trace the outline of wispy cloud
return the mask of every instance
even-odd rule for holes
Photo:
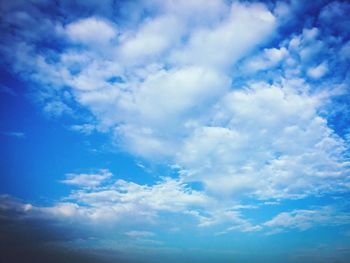
[[[76,174],[72,173],[66,174],[67,179],[63,180],[62,179],[62,183],[72,185],[91,187],[96,187],[103,183],[103,181],[104,181],[112,176],[112,173],[105,169],[104,169],[99,172],[100,173],[88,174]]]
[[[294,229],[297,229],[301,231],[304,231],[314,227],[327,226],[332,226],[345,225],[350,224],[350,215],[347,213],[334,208],[325,206],[318,209],[308,210],[296,210],[289,212],[284,212],[279,214],[272,219],[264,223],[264,226],[275,228],[271,233],[278,233]]]
[[[128,236],[134,238],[146,238],[153,237],[155,234],[153,232],[145,231],[138,231],[134,230],[136,231],[129,231],[125,233]]]
[[[10,88],[7,86],[0,84],[0,93],[4,93],[12,96],[17,96],[17,95],[14,90]]]
[[[21,139],[25,139],[26,137],[25,133],[21,132],[18,132],[13,131],[9,132],[2,132],[3,135],[4,133],[4,135],[12,137]]]

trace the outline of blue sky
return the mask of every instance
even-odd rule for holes
[[[0,196],[0,236],[1,260],[12,262],[22,261],[23,254],[30,260],[39,262],[54,258],[60,262],[345,262],[350,256],[349,151],[350,137],[349,122],[350,4],[346,1],[246,1],[203,0],[75,1],[0,1],[0,55],[0,165],[1,173]]]

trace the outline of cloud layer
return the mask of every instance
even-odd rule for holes
[[[288,209],[258,221],[245,215],[245,210],[264,209],[267,203],[276,204],[286,201],[347,194],[350,186],[349,135],[349,75],[348,68],[350,56],[349,3],[338,1],[327,3],[320,1],[303,6],[297,1],[283,2],[207,1],[198,0],[162,1],[155,0],[120,4],[111,1],[99,2],[89,1],[80,4],[63,1],[51,4],[44,1],[34,4],[17,1],[1,5],[3,39],[0,46],[0,52],[14,73],[33,84],[33,93],[47,115],[59,119],[69,115],[72,120],[69,129],[88,137],[96,132],[110,135],[110,144],[138,160],[170,167],[175,175],[156,178],[149,184],[136,183],[131,180],[118,180],[107,168],[94,173],[70,173],[60,182],[73,188],[69,194],[51,205],[15,206],[40,216],[77,220],[83,219],[90,223],[111,222],[143,221],[150,223],[167,221],[170,215],[188,219],[199,228],[211,228],[218,236],[236,230],[244,233],[311,229],[313,225],[334,226],[349,224],[348,213],[327,206]],[[145,241],[154,237],[154,232],[129,229],[123,233],[127,236]],[[9,88],[1,85],[3,93],[13,94]],[[300,21],[301,14],[310,17],[305,23]],[[43,12],[49,9],[56,10],[51,13]],[[7,135],[22,137],[15,133]]]

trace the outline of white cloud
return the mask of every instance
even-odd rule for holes
[[[272,219],[268,221],[263,224],[264,226],[279,229],[275,233],[280,233],[281,231],[286,230],[297,229],[301,231],[304,231],[313,227],[326,226],[331,226],[344,225],[349,224],[350,216],[346,213],[338,211],[331,207],[326,206],[318,209],[310,210],[296,210],[289,212],[283,212],[279,214]],[[273,234],[273,232],[270,233]]]
[[[322,63],[315,67],[311,68],[307,71],[308,76],[314,79],[318,79],[323,77],[327,72],[328,71],[328,67],[326,63],[322,62],[324,63]]]
[[[78,204],[75,203],[63,202],[55,205],[51,207],[43,207],[45,208],[36,207],[33,209],[44,213],[45,214],[53,216],[57,219],[58,218],[74,218],[79,219],[80,216],[84,216],[85,209],[81,209]]]
[[[59,100],[55,100],[57,101],[52,101],[47,103],[44,107],[44,112],[50,116],[55,117],[59,117],[63,115],[64,114],[69,114],[69,115],[73,113],[73,111],[68,105],[63,102]]]
[[[62,179],[62,183],[73,185],[89,187],[96,187],[103,183],[106,180],[111,177],[112,177],[112,173],[105,169],[104,169],[99,172],[100,173],[92,174],[76,174],[72,173],[66,174],[67,179],[63,180]]]
[[[154,59],[154,56],[158,57],[162,55],[164,51],[175,45],[179,42],[184,30],[182,23],[177,17],[169,15],[167,16],[161,16],[154,19],[151,19],[142,24],[142,25],[134,35],[128,36],[129,32],[126,33],[119,49],[119,55],[125,64],[135,64],[133,63],[141,64],[145,62],[145,59],[150,58]]]
[[[319,29],[315,27],[313,28],[309,28],[311,29],[306,28],[304,29],[302,34],[303,38],[303,40],[307,42],[312,41],[314,41],[316,39],[319,34]]]
[[[72,195],[73,198],[76,198],[81,201],[89,203],[90,205],[99,203],[105,201],[113,201],[111,197],[114,196],[116,201],[121,201],[121,203],[132,205],[139,205],[147,207],[153,210],[180,211],[188,205],[203,205],[208,201],[207,197],[200,192],[192,190],[184,185],[178,180],[167,178],[162,179],[164,180],[152,186],[140,185],[134,183],[121,180],[117,181],[114,187],[106,192],[103,190],[92,193],[90,192],[77,192]],[[112,195],[108,196],[108,193]]]
[[[88,18],[84,19],[69,24],[65,27],[65,31],[68,36],[72,41],[83,44],[92,45],[100,45],[107,44],[116,37],[117,33],[115,26],[112,26],[109,22],[93,17]]]
[[[346,163],[342,156],[346,144],[328,128],[326,121],[317,114],[317,108],[321,102],[318,97],[297,93],[287,81],[283,87],[271,86],[262,83],[258,83],[244,90],[231,91],[218,105],[211,122],[211,126],[200,126],[195,129],[192,135],[185,140],[183,148],[177,155],[177,164],[183,168],[182,174],[185,180],[203,182],[208,190],[223,194],[228,193],[252,195],[258,198],[283,198],[300,197],[310,194],[337,188],[341,189],[348,170]]]
[[[107,183],[101,186],[102,181],[110,177],[110,173],[105,170],[104,174],[93,175],[89,174],[84,174],[71,176],[72,178],[64,181],[69,184],[78,185],[79,189],[71,192],[69,196],[63,198],[64,201],[50,207],[37,207],[36,210],[42,213],[54,216],[58,218],[65,218],[69,217],[73,220],[87,220],[87,222],[103,223],[104,222],[140,222],[149,223],[153,221],[162,213],[182,213],[188,209],[202,207],[210,203],[210,199],[204,193],[197,191],[191,189],[177,179],[164,178],[155,184],[150,186],[119,180],[114,183]]]
[[[284,47],[283,47],[279,49],[274,48],[266,49],[265,49],[261,55],[248,59],[244,66],[243,66],[245,71],[246,70],[249,72],[254,72],[262,70],[266,70],[276,66],[285,58],[288,52],[286,48]]]
[[[95,125],[87,123],[79,125],[72,125],[70,128],[71,130],[79,132],[83,134],[88,135],[95,131],[98,128]]]
[[[221,209],[212,207],[211,209],[207,209],[203,214],[201,211],[193,210],[189,210],[185,212],[185,213],[193,216],[198,219],[198,227],[206,227],[206,228],[218,225],[225,225],[226,227],[225,229],[215,234],[220,235],[225,234],[233,231],[244,232],[252,232],[259,231],[263,228],[261,226],[252,224],[248,219],[245,219],[239,211],[232,208],[227,208]]]
[[[147,18],[141,23],[125,28],[118,26],[118,31],[114,24],[106,19],[91,17],[72,22],[61,29],[73,42],[87,45],[83,52],[81,47],[72,46],[60,54],[54,63],[38,56],[36,80],[53,80],[49,85],[65,87],[69,86],[74,99],[93,113],[99,122],[102,130],[109,128],[115,130],[118,143],[131,152],[150,159],[156,155],[173,156],[179,143],[178,139],[191,133],[191,128],[210,108],[213,103],[228,90],[231,82],[230,77],[223,68],[232,66],[235,62],[261,43],[272,33],[275,23],[275,18],[263,4],[247,4],[235,3],[231,6],[221,1],[214,1],[207,5],[197,1],[175,3],[164,1],[155,3],[160,11],[153,16]],[[67,103],[47,102],[46,111],[59,115],[69,111]],[[113,84],[110,80],[117,77],[123,81]],[[180,11],[186,6],[187,13]],[[32,55],[33,51],[23,52]]]
[[[187,134],[186,121],[189,117],[195,117],[205,111],[207,107],[211,104],[228,89],[230,84],[229,80],[226,76],[205,68],[195,67],[186,67],[178,70],[166,71],[160,71],[155,74],[148,77],[135,92],[131,98],[123,96],[120,102],[121,111],[132,114],[132,120],[130,115],[126,115],[125,125],[119,126],[116,131],[120,135],[124,138],[128,150],[145,157],[152,157],[156,155],[173,155],[177,148],[177,141],[181,138],[181,134]]]
[[[229,66],[241,58],[251,49],[262,42],[266,36],[270,34],[274,27],[275,17],[268,11],[264,5],[254,4],[247,6],[243,4],[233,3],[231,9],[229,16],[214,28],[206,28],[200,29],[194,32],[189,39],[188,44],[181,49],[174,51],[171,56],[171,60],[180,65],[190,65],[197,64],[209,67],[219,68]]]
[[[247,233],[248,232],[257,232],[262,230],[262,227],[259,225],[253,225],[247,222],[242,220],[242,221],[244,221],[239,224],[234,226],[232,226],[228,228],[223,231],[217,233],[217,235],[220,235],[228,233],[234,231],[238,231]]]
[[[69,219],[73,222],[80,222],[100,224],[117,222],[121,224],[126,223],[131,226],[141,222],[144,226],[150,224],[164,220],[169,215],[182,215],[185,221],[187,216],[192,217],[198,221],[197,227],[226,226],[226,229],[217,234],[223,234],[232,231],[248,232],[259,231],[262,227],[253,224],[242,215],[239,210],[244,209],[256,209],[256,206],[246,205],[242,205],[230,202],[222,202],[206,195],[204,191],[197,191],[193,189],[177,179],[165,178],[155,184],[148,186],[122,180],[118,180],[114,183],[110,182],[98,187],[100,181],[90,181],[86,182],[85,174],[81,176],[76,176],[78,179],[71,183],[80,187],[80,188],[71,192],[69,196],[63,197],[63,201],[57,203],[52,206],[44,207],[31,207],[29,212],[40,217],[53,217],[57,220],[65,220]],[[147,231],[138,231],[134,230],[124,233],[130,237],[143,239],[152,237],[154,234]],[[86,188],[87,185],[92,187]]]
[[[282,48],[286,48],[287,51],[285,55],[284,59],[281,64],[282,64],[283,71],[282,71],[286,78],[305,77],[305,75],[312,78],[317,78],[321,77],[325,74],[328,69],[328,64],[326,56],[324,62],[319,65],[319,69],[315,67],[315,61],[319,61],[320,57],[324,57],[328,48],[326,45],[326,41],[321,40],[320,28],[304,28],[301,34],[292,36],[282,42]],[[281,72],[277,73],[280,74]]]

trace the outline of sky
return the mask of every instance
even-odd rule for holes
[[[154,263],[163,262],[234,263],[269,262],[304,263],[311,262],[346,263],[350,256],[350,16],[350,1],[301,1],[166,0],[58,0],[0,0],[0,262],[107,262]]]

